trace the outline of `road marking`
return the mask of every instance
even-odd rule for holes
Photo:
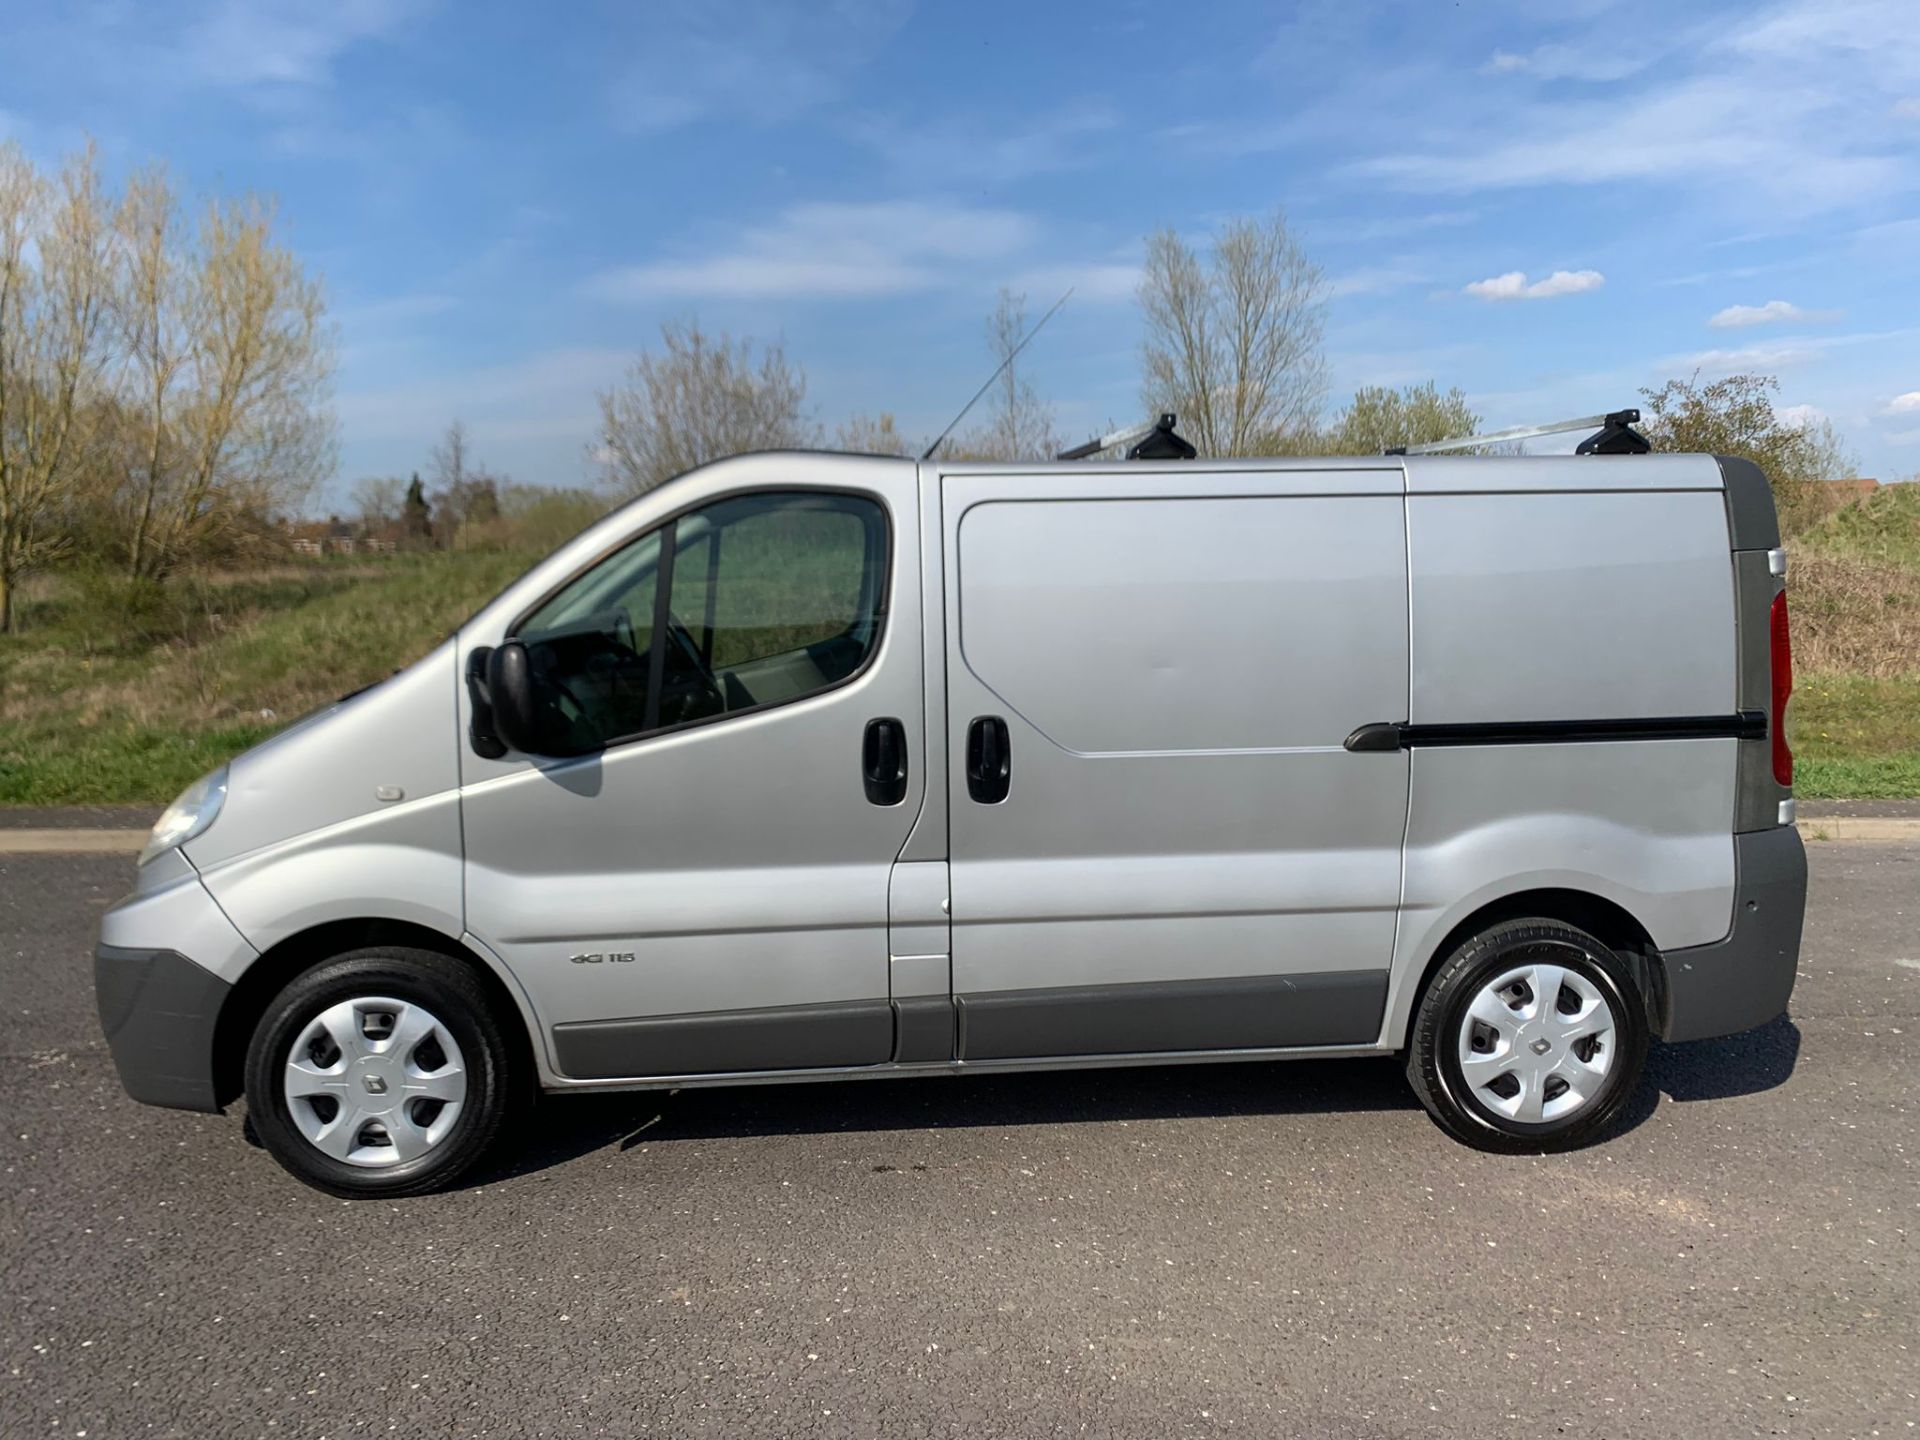
[[[1897,966],[1916,970],[1920,970],[1920,959],[1915,959],[1900,957],[1896,957],[1893,962]]]
[[[1827,841],[1920,841],[1920,819],[1900,817],[1846,816],[1802,818],[1798,824],[1804,839]]]
[[[0,854],[65,854],[136,853],[144,846],[149,834],[148,830],[119,829],[45,828],[41,829],[0,829]]]

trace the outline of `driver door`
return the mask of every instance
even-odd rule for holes
[[[547,755],[482,758],[465,749],[463,785],[468,927],[520,978],[549,1036],[556,1070],[586,1080],[884,1063],[893,1051],[887,932],[888,876],[919,808],[922,766],[917,509],[912,467],[858,467],[860,487],[738,489],[690,506],[583,569],[506,629],[528,647]],[[869,784],[868,730],[875,720],[897,725],[905,784]],[[807,474],[821,462],[783,457]]]

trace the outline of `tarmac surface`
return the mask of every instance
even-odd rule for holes
[[[304,1189],[244,1139],[241,1120],[145,1109],[120,1092],[93,1013],[89,955],[99,912],[129,886],[129,857],[0,854],[0,1436],[1175,1436],[1899,1436],[1920,1424],[1920,1099],[1920,844],[1813,842],[1810,922],[1791,1017],[1739,1038],[1660,1048],[1621,1133],[1572,1155],[1499,1159],[1458,1147],[1429,1124],[1390,1061],[1303,1062],[697,1091],[547,1102],[523,1145],[456,1193],[389,1203],[343,1203]]]

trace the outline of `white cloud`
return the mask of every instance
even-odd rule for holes
[[[1591,269],[1575,271],[1557,270],[1537,281],[1529,282],[1525,272],[1515,271],[1473,282],[1464,287],[1465,293],[1490,301],[1550,298],[1596,290],[1605,283],[1602,273]]]
[[[334,61],[353,44],[389,34],[407,18],[413,7],[405,0],[332,0],[326,4],[225,0],[209,17],[187,30],[178,53],[187,66],[205,83],[230,86],[273,85],[316,86],[331,81]]]
[[[1385,293],[1409,286],[1429,283],[1433,277],[1425,271],[1402,265],[1383,265],[1360,268],[1334,276],[1327,283],[1327,297],[1334,299]]]
[[[849,124],[847,133],[883,156],[891,165],[920,184],[935,176],[942,183],[965,179],[1004,183],[1080,167],[1090,160],[1090,147],[1121,125],[1121,113],[1105,102],[1086,101],[1020,118],[997,112],[989,120],[943,117],[922,127],[903,125],[892,117],[865,116]]]
[[[1711,349],[1665,358],[1658,367],[1669,373],[1695,369],[1714,374],[1753,372],[1765,373],[1809,363],[1833,353],[1895,341],[1906,347],[1916,331],[1914,326],[1896,329],[1814,337],[1801,336],[1729,349]]]
[[[630,8],[634,19],[625,42],[635,55],[610,96],[615,120],[625,129],[646,133],[663,131],[711,117],[774,125],[839,97],[855,74],[869,64],[909,17],[911,0],[839,0],[833,4],[794,6],[777,0],[672,0]]]
[[[542,352],[506,364],[342,393],[336,398],[336,413],[357,441],[416,441],[422,450],[434,434],[454,417],[466,418],[477,442],[514,440],[539,435],[563,437],[591,435],[595,421],[594,393],[614,381],[632,360],[630,351],[574,346]]]
[[[1819,407],[1809,404],[1797,404],[1781,408],[1775,412],[1777,418],[1789,425],[1799,428],[1804,428],[1826,421],[1830,418],[1827,412]]]
[[[1886,414],[1920,414],[1920,389],[1896,396],[1886,405]]]
[[[1601,52],[1592,47],[1546,44],[1524,54],[1497,49],[1481,73],[1498,74],[1524,73],[1548,81],[1575,79],[1588,83],[1618,81],[1634,74],[1651,63],[1645,53],[1621,48]]]
[[[1698,187],[1770,215],[1814,213],[1912,189],[1920,175],[1914,152],[1884,121],[1888,108],[1913,95],[1920,84],[1920,45],[1892,43],[1887,37],[1912,34],[1913,0],[1782,0],[1754,15],[1670,25],[1637,37],[1634,53],[1645,68],[1628,83],[1604,88],[1583,84],[1505,84],[1444,91],[1423,110],[1420,149],[1380,130],[1380,149],[1349,171],[1420,193],[1467,193],[1552,185],[1618,186],[1645,181]],[[1578,59],[1616,49],[1619,20],[1609,15],[1557,51],[1574,62],[1567,78],[1585,82]],[[1514,78],[1532,81],[1543,69],[1536,52],[1503,67]],[[1295,143],[1316,143],[1316,136],[1300,134]]]
[[[1721,329],[1742,328],[1775,323],[1795,322],[1806,323],[1821,323],[1839,318],[1836,312],[1807,310],[1786,301],[1775,299],[1758,306],[1733,305],[1716,312],[1707,322],[1711,328]]]
[[[1130,302],[1135,298],[1141,277],[1140,267],[1135,264],[1116,262],[1093,262],[1085,264],[1063,264],[1040,266],[1020,272],[1011,283],[1011,289],[1028,295],[1030,301],[1041,307],[1049,305],[1070,287],[1074,293],[1068,309],[1084,302],[1099,304]]]
[[[927,289],[962,271],[970,262],[1007,256],[1028,246],[1036,232],[1032,222],[1020,212],[908,202],[816,203],[791,207],[771,226],[752,228],[720,253],[652,261],[602,272],[585,283],[585,293],[598,300],[629,303],[675,298],[874,297]]]
[[[1678,357],[1670,368],[1693,369],[1713,374],[1727,374],[1774,371],[1804,364],[1818,357],[1822,347],[1810,344],[1783,342],[1777,344],[1703,350]]]

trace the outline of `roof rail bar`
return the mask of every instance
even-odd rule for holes
[[[1474,436],[1453,438],[1415,445],[1386,448],[1383,454],[1391,456],[1426,455],[1516,441],[1577,430],[1596,430],[1576,447],[1576,454],[1642,454],[1651,452],[1651,443],[1631,427],[1639,422],[1641,415],[1638,409],[1630,408],[1539,425],[1516,427]]]
[[[1058,453],[1056,460],[1073,461],[1089,458],[1108,450],[1124,447],[1126,460],[1186,460],[1196,458],[1197,452],[1189,442],[1174,432],[1177,418],[1173,413],[1162,413],[1156,421],[1115,431]]]

